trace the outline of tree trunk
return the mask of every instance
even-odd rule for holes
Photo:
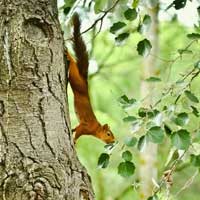
[[[85,199],[89,200],[93,199],[93,193],[91,187],[90,180],[86,172],[77,159],[71,134],[69,121],[66,92],[66,71],[65,66],[63,38],[58,19],[56,0],[0,0],[0,32],[1,36],[0,43],[0,200],[75,200]]]
[[[151,53],[148,57],[144,58],[142,71],[141,90],[141,97],[145,99],[143,105],[145,107],[149,107],[153,102],[153,97],[154,97],[152,85],[146,81],[144,80],[150,77],[155,75],[157,60],[155,56],[156,55],[157,55],[159,51],[158,36],[158,9],[159,11],[158,0],[156,4],[154,7],[147,6],[146,10],[149,16],[150,14],[151,18],[151,25],[147,33],[146,34],[147,38],[151,41],[152,47]],[[157,159],[157,145],[152,143],[147,143],[146,147],[142,153],[140,155],[140,159],[141,163],[140,168],[140,175],[141,187],[140,194],[141,200],[147,199],[152,193],[153,188],[153,184],[152,179],[156,180],[157,176],[157,169],[156,165]]]

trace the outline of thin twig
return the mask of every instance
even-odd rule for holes
[[[100,26],[101,29],[104,18],[111,10],[115,8],[115,7],[118,3],[120,0],[117,0],[108,10],[104,11],[102,11],[104,14],[102,16],[95,20],[95,22],[88,28],[82,32],[80,33],[83,34],[87,32],[96,26],[99,21],[100,21],[101,25]]]
[[[167,77],[167,79],[168,81],[171,73],[171,70],[172,66],[177,60],[182,58],[182,54],[180,52],[178,56],[177,56],[172,60],[171,60],[169,68],[169,73]],[[183,50],[183,51],[187,51],[192,45],[193,43],[197,41],[198,40],[192,40]]]
[[[94,29],[92,31],[91,46],[91,49],[89,53],[89,57],[91,58],[92,57],[94,52],[96,42],[95,44],[95,37],[96,27],[94,27]]]
[[[182,191],[183,191],[191,186],[191,185],[194,181],[194,180],[199,173],[199,170],[196,170],[192,177],[189,178],[183,186],[175,195],[176,198]]]
[[[177,97],[174,103],[177,104],[178,100],[179,100],[183,93],[187,88],[191,86],[192,81],[199,75],[200,71],[199,69],[195,74],[194,72],[194,74],[191,78],[189,82],[188,82],[184,88],[182,88],[181,92]],[[187,74],[189,75],[185,77],[181,80],[184,80],[196,70],[194,67],[193,70],[192,70]]]

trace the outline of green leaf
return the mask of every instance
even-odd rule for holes
[[[108,166],[109,162],[109,160],[110,156],[106,153],[102,153],[99,158],[98,161],[98,167],[102,168],[106,168]]]
[[[195,103],[199,103],[199,100],[198,99],[191,91],[187,90],[184,92],[188,99],[192,100],[191,101]]]
[[[135,9],[128,8],[124,13],[124,15],[126,19],[131,21],[136,19],[137,17],[137,13]]]
[[[71,8],[72,7],[64,7],[63,12],[66,16],[69,12]]]
[[[172,132],[172,131],[169,126],[165,124],[164,127],[164,129],[167,135],[170,136]]]
[[[121,29],[127,25],[123,22],[117,22],[113,24],[110,29],[110,32],[114,34],[114,33],[120,29]]]
[[[141,23],[140,23],[137,28],[137,32],[141,34],[144,32],[144,28]]]
[[[147,32],[149,30],[151,23],[151,17],[149,15],[145,15],[142,21],[141,23],[140,21],[139,27],[138,25],[137,31],[142,34],[143,33]]]
[[[124,177],[129,177],[133,175],[135,171],[135,166],[132,162],[128,161],[124,162],[121,162],[118,167],[118,174],[119,174]]]
[[[198,33],[190,33],[192,34],[187,34],[187,37],[190,39],[194,39],[192,40],[198,39],[196,40],[200,39],[200,34]]]
[[[67,8],[67,7],[71,8],[75,2],[74,0],[67,0],[63,1],[66,3],[64,4],[63,8]]]
[[[131,98],[130,100],[126,95],[122,95],[118,100],[120,104],[121,104],[123,108],[126,108],[132,106],[135,102],[136,104],[136,99]]]
[[[152,46],[149,40],[145,39],[141,41],[137,44],[137,48],[138,54],[144,56],[144,57],[148,55],[149,54],[152,47]]]
[[[183,112],[183,113],[178,114],[176,118],[175,117],[174,121],[177,125],[182,126],[186,125],[189,121],[189,118],[187,113]]]
[[[126,95],[122,95],[119,99],[119,102],[123,104],[129,103],[130,100],[129,99]]]
[[[150,77],[146,79],[146,81],[151,82],[160,82],[162,80],[160,78],[156,77]]]
[[[155,194],[154,196],[150,196],[147,200],[159,200],[157,195]]]
[[[185,7],[187,0],[174,0],[173,3],[176,10],[180,9]]]
[[[182,129],[178,131],[173,133],[171,136],[171,140],[173,147],[174,145],[177,149],[186,150],[187,150],[190,144],[190,139],[191,141],[190,135],[188,131],[184,129]]]
[[[196,167],[200,167],[200,153],[199,155],[195,155],[193,153],[190,157],[190,161],[192,165]]]
[[[163,106],[163,111],[165,111],[169,108],[166,106],[167,105]]]
[[[132,159],[132,153],[131,152],[127,150],[128,151],[123,152],[122,154],[122,158],[126,161],[131,161]]]
[[[200,60],[198,61],[194,64],[194,67],[200,70]]]
[[[128,33],[121,33],[123,34],[119,34],[116,38],[115,36],[115,41],[119,44],[129,37],[130,34]]]
[[[146,144],[146,139],[145,135],[144,135],[140,137],[138,143],[137,147],[139,151],[142,151]]]
[[[164,138],[164,131],[160,128],[162,127],[156,126],[153,127],[148,130],[146,136],[147,134],[147,137],[151,142],[156,143],[162,143]]]
[[[126,122],[132,122],[137,120],[137,118],[133,116],[130,116],[123,118],[123,121]]]
[[[148,110],[147,113],[148,118],[152,118],[157,116],[160,112],[156,109],[152,110]]]
[[[192,113],[197,117],[199,117],[199,112],[196,107],[192,106],[190,106],[192,109]]]
[[[147,111],[147,114],[148,118],[153,118],[154,116],[154,112],[150,110],[151,111]]]
[[[137,8],[138,4],[140,0],[133,0],[132,6],[133,8]]]
[[[143,118],[144,117],[146,117],[148,112],[150,111],[146,108],[141,107],[140,109],[139,107],[138,114],[139,116]]]
[[[131,147],[135,146],[135,145],[137,142],[137,138],[135,137],[126,137],[124,141],[124,144],[125,142],[126,146]]]
[[[143,24],[149,26],[151,23],[151,17],[149,15],[145,15],[143,19]]]

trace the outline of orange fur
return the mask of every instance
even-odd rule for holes
[[[110,143],[114,142],[114,136],[107,124],[101,125],[96,118],[91,105],[90,100],[88,89],[88,84],[87,80],[88,72],[88,56],[87,52],[86,47],[82,39],[80,32],[80,22],[79,18],[76,13],[73,18],[74,32],[73,37],[74,45],[74,49],[76,56],[76,60],[70,55],[68,51],[66,53],[67,58],[69,61],[69,80],[74,96],[74,103],[75,111],[79,121],[79,125],[73,130],[75,133],[75,142],[82,135],[90,135],[94,136],[98,138],[106,143]]]

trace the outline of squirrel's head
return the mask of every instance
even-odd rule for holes
[[[106,124],[102,126],[100,132],[99,130],[98,138],[99,138],[103,141],[108,144],[108,143],[112,143],[115,142],[115,139],[113,134],[112,131],[111,131],[109,126],[107,125],[109,124]]]

